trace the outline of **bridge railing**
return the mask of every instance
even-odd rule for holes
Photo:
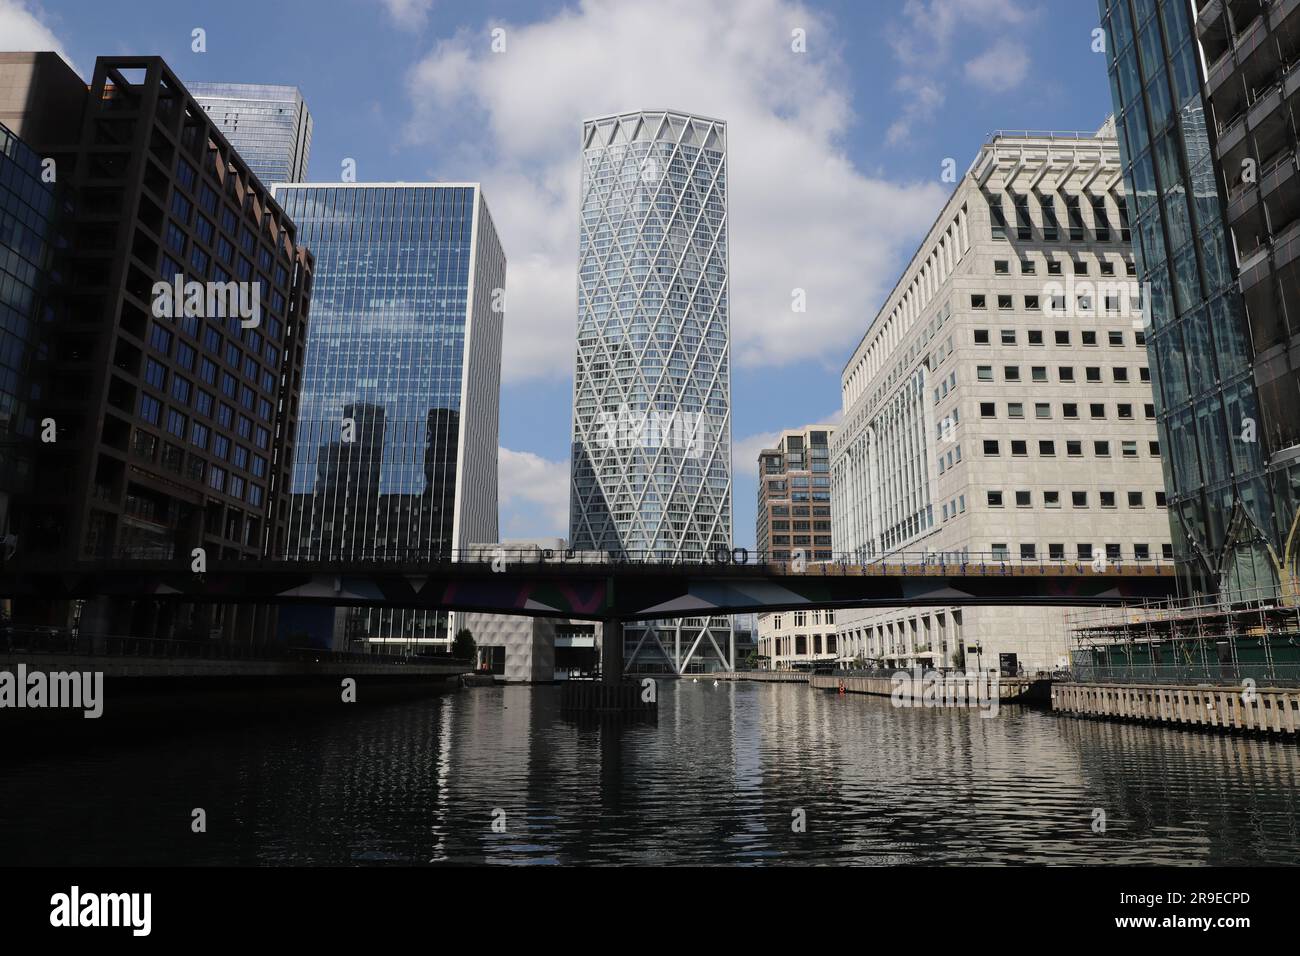
[[[208,561],[208,572],[271,570],[370,570],[390,568],[409,571],[414,566],[426,571],[455,564],[476,564],[502,571],[521,566],[639,568],[651,573],[723,567],[765,574],[845,575],[898,574],[937,575],[1165,575],[1171,573],[1175,563],[1162,555],[1110,550],[1092,555],[1015,557],[1004,551],[895,551],[884,554],[736,548],[675,552],[659,550],[609,552],[503,546],[435,551],[419,548],[327,554],[305,558],[275,558]],[[130,566],[162,570],[190,570],[192,559],[189,553],[179,553],[169,560],[156,554],[125,550],[111,558],[99,558],[76,563],[73,569]],[[67,570],[66,561],[53,557],[21,555],[0,561],[0,570],[19,573]]]
[[[2,627],[0,631],[0,651],[10,655],[34,653],[41,654],[184,659],[283,661],[291,662],[378,663],[398,665],[441,664],[473,666],[473,662],[438,653],[416,654],[382,654],[275,645],[240,645],[213,639],[195,640],[139,637],[130,635],[86,634],[70,629]]]

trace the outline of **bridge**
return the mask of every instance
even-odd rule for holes
[[[529,551],[486,553],[481,549],[436,559],[333,561],[213,561],[196,573],[187,561],[101,561],[49,564],[20,559],[0,566],[0,598],[36,597],[49,600],[108,597],[218,604],[295,604],[477,612],[601,621],[655,620],[804,609],[973,605],[1112,606],[1170,597],[1175,593],[1174,564],[1162,560],[1122,561],[1011,560],[993,553],[952,558],[928,553],[895,553],[880,561],[860,564],[847,556],[825,563],[776,562],[759,553],[725,551],[712,561],[662,562],[630,555],[599,559],[588,553]]]
[[[605,685],[622,684],[623,627],[627,622],[808,609],[973,605],[1114,606],[1170,598],[1175,592],[1174,564],[1160,560],[1012,560],[1001,554],[895,553],[867,564],[847,555],[822,563],[772,561],[768,555],[737,550],[719,552],[710,560],[668,562],[646,555],[480,548],[434,558],[416,556],[339,561],[212,561],[196,571],[188,562],[135,560],[43,564],[25,559],[0,564],[0,597],[57,600],[102,598],[200,604],[269,605],[302,604],[335,607],[374,607],[486,613],[600,621],[604,629],[602,673]],[[634,686],[608,687],[621,707],[636,707]]]

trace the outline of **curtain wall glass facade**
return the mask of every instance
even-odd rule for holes
[[[1275,553],[1280,516],[1266,477],[1266,452],[1252,368],[1252,346],[1224,216],[1221,177],[1215,163],[1213,131],[1202,90],[1203,70],[1189,0],[1099,0],[1124,176],[1134,203],[1133,245],[1140,278],[1150,286],[1148,342],[1169,497],[1171,529],[1183,587],[1190,592],[1238,593],[1276,585]]]
[[[296,87],[252,84],[198,83],[189,85],[189,90],[231,144],[247,162],[251,171],[267,186],[280,182],[301,182],[307,177],[313,122],[301,93]]]
[[[732,546],[726,129],[723,122],[675,112],[643,111],[587,121],[583,130],[577,346],[574,404],[570,522],[571,547],[662,560],[700,560]],[[726,658],[704,620],[685,641],[674,623],[671,644],[628,628],[633,656],[659,650],[680,671],[701,645]]]
[[[475,185],[365,185],[279,186],[276,194],[316,255],[316,296],[303,378],[296,453],[291,476],[290,556],[305,559],[366,560],[427,560],[450,557],[472,543],[497,541],[497,455],[498,403],[505,259],[484,202]],[[405,637],[434,638],[438,616],[385,613],[387,623],[369,633],[398,638],[389,625],[404,622]]]

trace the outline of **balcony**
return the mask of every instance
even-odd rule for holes
[[[1196,20],[1196,30],[1208,62],[1215,62],[1231,47],[1231,40],[1229,36],[1227,18],[1223,16],[1224,10],[1222,0],[1210,0],[1210,2],[1202,4]]]

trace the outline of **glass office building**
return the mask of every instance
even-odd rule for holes
[[[316,256],[313,317],[308,339],[290,491],[289,555],[301,559],[418,561],[450,556],[474,543],[497,541],[497,439],[505,258],[481,192],[476,185],[430,184],[277,185],[275,194]],[[397,643],[446,640],[448,622],[438,615],[384,610],[349,617],[350,639]]]
[[[670,111],[640,111],[586,121],[583,131],[577,353],[574,395],[570,535],[571,547],[663,561],[709,559],[732,544],[726,127],[721,121]],[[649,633],[628,627],[628,666],[667,660],[679,672],[700,654],[726,659],[718,638],[729,641],[729,626],[700,619]]]
[[[58,211],[54,185],[42,182],[42,158],[0,123],[0,538],[7,538],[15,530],[9,517],[15,504],[31,487],[38,428],[30,403],[38,386],[36,377],[45,294],[57,241],[55,226]],[[8,551],[9,540],[0,544],[0,557]]]
[[[1189,0],[1099,0],[1124,174],[1134,204],[1133,245],[1140,278],[1149,284],[1151,327],[1147,338],[1164,455],[1171,527],[1182,587],[1188,593],[1244,595],[1277,586],[1288,529],[1294,519],[1300,472],[1286,467],[1285,454],[1259,400],[1256,368],[1260,347],[1238,284],[1240,252],[1225,223],[1226,183],[1240,181],[1240,167],[1226,179],[1216,154],[1227,116],[1217,116],[1205,85],[1205,64],[1196,33],[1196,12]],[[1244,9],[1255,3],[1200,5]]]
[[[187,87],[213,122],[245,160],[254,174],[267,186],[281,182],[303,182],[307,177],[313,121],[299,89],[291,86],[221,83],[190,83]]]

